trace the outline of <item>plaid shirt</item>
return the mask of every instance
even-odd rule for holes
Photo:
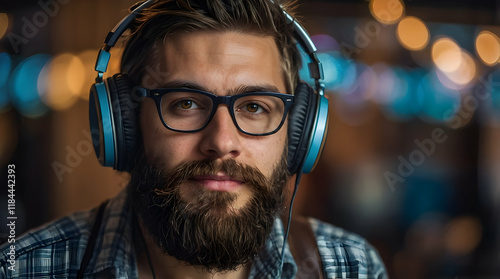
[[[8,262],[11,243],[7,243],[0,247],[0,278],[75,278],[79,270],[96,213],[96,209],[86,212],[76,213],[38,229],[31,231],[16,239],[15,246],[15,266]],[[132,238],[132,213],[128,206],[126,190],[122,192],[110,201],[104,212],[102,225],[100,229],[93,255],[86,269],[85,278],[138,278],[138,274]],[[318,221],[314,219],[309,219],[316,236],[324,270],[325,278],[387,278],[384,266],[376,251],[362,238],[330,225]],[[264,250],[253,261],[249,278],[276,278],[278,273],[281,251],[283,243],[283,225],[277,218]],[[282,278],[308,278],[307,276],[297,275],[297,265],[303,266],[307,263],[295,263],[287,244],[285,251]]]

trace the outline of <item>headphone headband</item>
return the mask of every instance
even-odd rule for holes
[[[95,67],[95,69],[98,73],[98,77],[96,78],[96,82],[102,82],[103,73],[106,72],[110,57],[109,49],[110,50],[127,29],[130,24],[137,16],[137,14],[145,8],[149,7],[155,0],[147,0],[136,8],[128,15],[121,20],[108,34],[104,42],[103,46],[99,52]],[[286,11],[282,10],[288,22],[294,25],[293,32],[296,39],[308,56],[310,60],[308,67],[311,78],[315,80],[315,89],[318,94],[323,95],[324,93],[324,85],[319,81],[323,79],[323,70],[322,65],[316,54],[317,50],[306,30],[289,14]]]

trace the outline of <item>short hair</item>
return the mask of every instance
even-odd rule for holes
[[[237,31],[262,36],[273,36],[280,54],[281,68],[287,92],[292,94],[298,81],[301,64],[301,59],[293,37],[293,24],[288,22],[283,10],[294,16],[295,1],[285,3],[281,3],[277,0],[159,0],[140,12],[130,27],[131,33],[124,50],[121,61],[121,73],[127,73],[132,84],[139,85],[146,74],[146,67],[157,64],[163,42],[177,32],[190,32],[203,30],[218,31]],[[131,11],[139,5],[132,6]]]

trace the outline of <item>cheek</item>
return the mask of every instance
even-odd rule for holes
[[[140,126],[142,134],[143,141],[146,154],[155,153],[152,149],[156,146],[154,138],[158,138],[159,128],[160,125],[163,126],[159,118],[154,101],[150,99],[145,99],[141,105],[140,120]]]
[[[181,163],[188,161],[190,157],[193,158],[193,146],[197,146],[198,143],[196,138],[191,134],[178,133],[168,130],[163,124],[159,118],[155,104],[153,100],[145,100],[141,108],[140,122],[145,153],[148,158],[154,158],[160,160],[166,170],[171,169]]]
[[[259,157],[254,159],[259,163],[262,164],[259,166],[262,172],[268,177],[271,175],[275,168],[275,167],[279,165],[285,149],[286,139],[286,129],[283,129],[274,135],[272,135],[277,137],[271,139],[265,140],[257,144]]]

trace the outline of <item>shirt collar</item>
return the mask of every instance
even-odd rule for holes
[[[109,201],[103,216],[101,227],[96,243],[94,253],[91,261],[89,264],[89,270],[93,270],[93,275],[104,275],[111,274],[116,278],[138,278],[137,267],[135,257],[135,251],[133,243],[132,224],[132,214],[127,197],[127,189],[124,189],[114,198]]]

